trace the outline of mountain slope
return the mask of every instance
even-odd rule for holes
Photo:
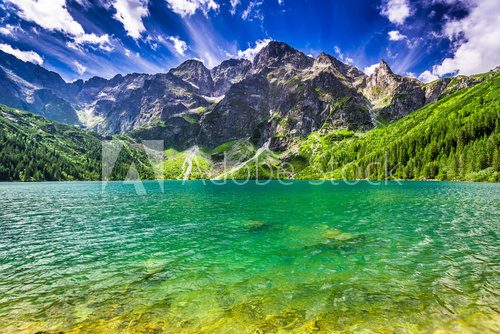
[[[425,179],[491,181],[500,182],[500,73],[492,71],[482,76],[483,82],[473,87],[459,90],[421,109],[390,125],[369,131],[358,138],[352,133],[347,140],[333,134],[324,135],[312,134],[301,144],[299,152],[289,161],[302,162],[306,161],[310,163],[295,176],[299,178],[340,178],[355,179],[361,178],[378,179],[390,178],[405,179]]]
[[[15,108],[25,109],[44,116],[50,119],[70,124],[78,124],[79,122],[75,109],[64,97],[68,96],[73,86],[65,82],[57,73],[49,71],[42,67],[29,62],[24,62],[9,54],[0,51],[0,88],[0,102]]]
[[[55,122],[31,113],[17,110],[0,105],[0,181],[77,180],[101,180],[102,138],[98,134]],[[141,177],[150,179],[153,175],[151,167],[144,152],[134,146],[132,141],[122,136],[124,146],[118,157],[110,178],[115,179],[126,179],[130,164],[134,163]]]

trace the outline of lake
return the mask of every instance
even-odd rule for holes
[[[217,185],[200,181],[166,181],[160,184],[151,180],[142,188],[133,183],[110,182],[104,187],[98,182],[0,183],[0,333],[58,331],[93,333],[309,333],[495,333],[500,331],[500,245],[500,184],[437,182],[391,182],[373,186],[367,182],[313,185],[305,181],[286,186],[275,181],[263,186],[254,183]]]

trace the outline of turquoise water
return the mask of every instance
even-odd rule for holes
[[[184,183],[169,180],[162,190],[156,182],[145,183],[145,194],[137,195],[134,184],[111,183],[103,193],[100,183],[84,182],[60,183],[0,183],[0,333],[52,331],[92,333],[309,333],[495,333],[500,331],[500,254],[499,250],[500,184],[408,182],[374,186],[362,181],[354,186],[325,184],[318,186],[299,181],[288,187],[275,182],[262,187],[254,184],[218,186],[195,181]]]

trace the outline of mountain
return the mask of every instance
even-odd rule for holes
[[[463,78],[452,79],[448,84],[455,91],[391,124],[369,131],[361,136],[350,133],[333,132],[325,135],[314,133],[301,143],[297,153],[288,158],[289,162],[296,166],[304,165],[302,170],[299,166],[295,177],[309,179],[321,178],[370,179],[382,179],[386,177],[401,179],[421,179],[466,180],[500,182],[500,74],[497,70],[471,78],[482,82],[472,87],[455,90],[456,86],[468,85],[462,83]]]
[[[492,71],[469,79],[455,78],[446,83],[450,93],[392,123],[366,131],[322,128],[290,143],[286,150],[280,153],[273,149],[270,140],[259,146],[251,136],[225,142],[213,148],[205,148],[194,145],[187,149],[168,148],[164,153],[162,165],[150,166],[146,152],[136,145],[134,140],[124,135],[117,136],[124,144],[123,155],[119,156],[112,178],[125,178],[132,163],[137,164],[141,178],[153,178],[153,167],[162,166],[164,177],[168,179],[283,178],[312,179],[385,179],[436,179],[447,180],[500,181],[500,72]],[[55,122],[34,114],[0,106],[0,180],[92,180],[101,178],[101,141],[107,138],[92,132]],[[262,76],[251,76],[232,86],[227,95],[237,99],[239,90],[257,92],[256,102],[261,100],[262,94],[270,88]],[[189,141],[191,133],[183,131],[181,119],[200,131],[201,119],[190,119],[185,115],[178,117],[179,130],[176,140]],[[469,88],[458,88],[469,84],[463,80],[476,80],[481,82]],[[151,124],[149,131],[167,128],[162,124]],[[353,72],[344,79],[356,81],[357,74]],[[225,103],[219,103],[217,108],[226,108]],[[222,129],[209,129],[215,132]],[[238,117],[246,118],[247,114]]]
[[[34,112],[53,120],[79,125],[106,135],[128,133],[138,139],[164,139],[167,146],[179,150],[184,150],[196,145],[210,149],[233,140],[248,139],[258,147],[268,144],[273,151],[285,151],[316,131],[326,133],[339,130],[366,131],[379,125],[393,122],[455,91],[481,82],[481,77],[444,78],[429,84],[395,74],[383,60],[370,76],[326,53],[321,53],[314,59],[282,42],[271,42],[255,55],[254,61],[229,59],[210,70],[197,60],[188,60],[166,73],[118,75],[109,80],[98,77],[67,83],[57,74],[37,65],[21,61],[0,51],[0,82],[4,88],[0,94],[0,103]]]
[[[183,151],[168,150],[165,157],[165,177],[174,179],[197,178],[237,178],[328,179],[414,179],[460,180],[500,182],[500,74],[498,70],[466,79],[481,82],[469,88],[456,88],[465,85],[462,78],[453,78],[447,84],[451,92],[439,99],[387,125],[382,125],[365,132],[345,130],[315,131],[303,139],[294,143],[283,153],[274,152],[268,143],[260,147],[255,145],[250,138],[230,141],[210,150],[203,150],[196,147]]]
[[[0,85],[2,88],[0,91],[0,102],[8,105],[12,107],[28,110],[55,120],[70,124],[79,124],[78,117],[74,108],[65,98],[70,95],[71,85],[68,85],[57,73],[49,71],[42,67],[29,62],[24,62],[9,54],[0,51]]]
[[[82,130],[76,127],[55,122],[34,114],[0,105],[0,181],[79,180],[102,180],[102,142],[105,138],[95,133]],[[152,168],[148,163],[147,155],[129,138],[121,136],[119,143],[124,146],[118,155],[109,179],[124,179],[128,174],[129,168],[133,162],[141,178],[153,178]]]

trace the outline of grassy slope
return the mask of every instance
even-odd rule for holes
[[[369,131],[360,138],[336,140],[329,137],[312,134],[301,144],[300,153],[292,161],[309,161],[309,165],[298,173],[295,177],[306,179],[313,178],[384,179],[386,175],[400,179],[436,179],[447,180],[500,181],[500,74],[488,73],[485,81],[473,87],[460,90],[436,102],[425,107],[390,125]]]
[[[102,149],[100,137],[96,134],[88,131],[84,131],[72,126],[61,124],[31,113],[17,110],[0,105],[0,180],[17,180],[26,181],[49,180],[101,180],[101,163]],[[123,137],[125,143],[124,148],[119,156],[111,178],[116,179],[122,179],[126,177],[131,162],[135,162],[140,175],[148,178],[152,177],[152,170],[148,166],[145,153],[133,147],[129,138]]]

